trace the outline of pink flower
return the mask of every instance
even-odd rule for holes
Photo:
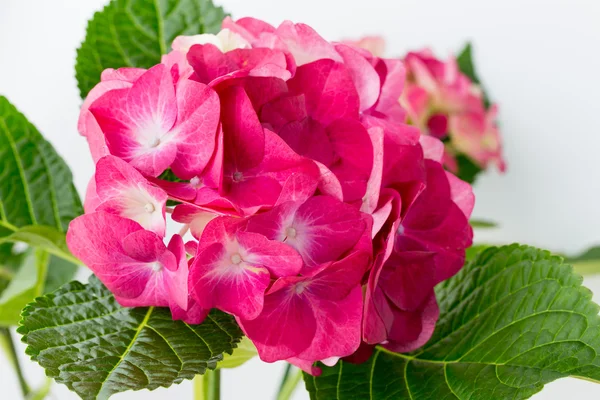
[[[364,332],[365,341],[372,344],[385,343],[385,347],[398,352],[411,351],[423,345],[431,335],[437,319],[437,310],[433,289],[436,284],[451,277],[463,266],[465,257],[464,250],[471,245],[472,230],[468,222],[474,203],[474,199],[470,186],[446,172],[437,161],[425,159],[426,187],[403,212],[399,202],[392,206],[389,222],[380,233],[381,246],[369,278],[367,287]],[[406,321],[416,321],[413,325]]]
[[[325,263],[335,261],[355,246],[365,231],[366,225],[362,220],[361,213],[354,207],[329,196],[315,196],[304,202],[290,202],[284,203],[267,212],[251,217],[248,222],[248,231],[260,233],[270,239],[283,242],[297,250],[301,254],[305,264],[304,273]]]
[[[217,95],[209,88],[202,84],[189,80],[181,80],[174,85],[173,78],[166,66],[159,64],[141,75],[130,88],[110,90],[91,104],[90,109],[105,136],[110,153],[124,159],[143,173],[152,176],[157,176],[170,166],[177,175],[188,179],[201,174],[213,155],[218,124],[219,105]]]
[[[468,155],[485,169],[490,164],[496,164],[499,170],[504,172],[506,167],[502,155],[502,145],[499,131],[496,123],[497,113],[497,105],[492,105],[485,113],[479,112],[467,112],[454,115],[450,117],[450,130],[452,134],[451,138],[453,147],[460,152]]]
[[[456,171],[458,167],[454,155],[463,154],[470,158],[484,170],[491,163],[496,163],[500,170],[504,171],[505,167],[501,153],[501,142],[496,124],[497,106],[492,106],[489,110],[485,109],[483,94],[481,88],[460,72],[456,60],[452,58],[445,62],[434,57],[430,51],[410,53],[406,56],[405,61],[408,68],[407,83],[401,102],[406,106],[411,123],[417,126],[425,133],[438,138],[449,136],[450,140],[443,162],[449,170]]]
[[[120,304],[127,307],[153,306],[179,308],[184,310],[188,309],[188,292],[187,288],[188,268],[182,238],[177,235],[173,236],[167,248],[159,236],[152,232],[144,230],[137,222],[101,211],[80,216],[72,221],[67,234],[67,242],[72,253],[88,266],[112,293]]]
[[[342,357],[353,353],[360,344],[362,301],[360,281],[369,264],[369,253],[358,251],[337,262],[315,270],[311,275],[300,277],[286,277],[278,279],[267,293],[265,297],[263,310],[259,316],[251,320],[238,319],[243,330],[257,347],[261,359],[268,362],[293,358],[314,361],[327,359],[331,357]]]
[[[473,236],[467,221],[474,204],[470,186],[443,170],[444,146],[435,136],[456,124],[464,137],[491,131],[490,125],[437,112],[428,114],[429,136],[421,136],[418,128],[405,124],[407,112],[398,101],[405,87],[405,66],[401,60],[383,59],[355,45],[329,42],[308,26],[287,21],[276,27],[250,17],[236,21],[226,18],[219,34],[175,38],[172,51],[150,70],[108,70],[83,106],[80,124],[97,162],[96,175],[89,185],[84,216],[72,221],[67,240],[72,252],[88,265],[124,306],[170,306],[173,318],[200,324],[212,307],[234,315],[247,336],[254,342],[263,361],[286,360],[315,375],[321,372],[314,362],[332,365],[342,358],[364,360],[369,348],[380,343],[393,351],[407,351],[423,345],[433,333],[438,314],[433,286],[457,272]],[[451,98],[462,89],[462,81],[447,90],[447,72],[440,72],[437,64],[419,59],[415,63],[420,78],[432,93],[409,81],[415,98],[424,111]],[[163,242],[167,215],[182,226],[166,247]]]
[[[161,237],[165,235],[166,226],[165,213],[167,194],[162,190],[151,184],[135,169],[124,161],[116,157],[109,155],[100,159],[96,165],[95,184],[95,192],[97,196],[97,205],[91,210],[88,206],[86,212],[97,211],[104,211],[127,218],[139,223],[144,229],[153,231]]]
[[[270,284],[271,277],[292,276],[297,274],[302,266],[302,259],[294,249],[285,244],[270,240],[259,234],[241,231],[239,219],[221,217],[209,222],[201,238],[198,252],[191,267],[190,278],[192,295],[200,307],[209,309],[215,307],[245,319],[255,319],[262,311],[265,291]]]

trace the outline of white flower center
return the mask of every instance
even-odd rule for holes
[[[194,188],[199,188],[201,186],[201,182],[199,177],[197,175],[190,180],[190,185]]]
[[[231,257],[231,262],[236,265],[240,264],[242,260],[242,259],[239,253],[234,253]]]
[[[305,289],[307,285],[307,283],[303,282],[299,282],[295,287],[295,293],[299,295],[302,294]]]
[[[150,265],[152,266],[150,266],[153,272],[160,272],[163,268],[162,264],[159,263],[159,262],[155,262]]]
[[[149,146],[152,148],[156,148],[161,143],[159,138],[154,138],[149,142]]]
[[[153,213],[155,210],[155,208],[153,204],[152,203],[148,203],[144,205],[144,208],[147,213]]]
[[[297,232],[295,228],[293,227],[288,227],[286,230],[286,236],[290,238],[295,238],[297,236]]]

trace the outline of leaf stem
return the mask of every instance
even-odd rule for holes
[[[300,381],[302,376],[302,371],[294,367],[290,364],[288,364],[281,383],[279,393],[276,400],[289,400],[294,392]]]
[[[212,370],[207,369],[203,375],[197,375],[194,379],[194,400],[220,400],[220,369]]]
[[[18,379],[22,392],[23,398],[27,398],[31,390],[25,379],[19,362],[18,357],[13,339],[9,328],[0,328],[0,339],[2,342],[2,346],[5,350],[6,354],[14,369]]]

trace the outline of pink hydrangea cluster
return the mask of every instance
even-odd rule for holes
[[[439,60],[429,49],[415,52],[409,52],[404,58],[407,74],[405,87],[400,100],[407,111],[409,123],[418,127],[424,133],[446,141],[446,151],[444,155],[444,164],[453,172],[459,171],[455,155],[464,154],[482,169],[486,169],[493,164],[502,172],[506,171],[502,153],[502,143],[500,133],[496,122],[498,109],[496,104],[486,107],[483,91],[481,87],[460,71],[456,58],[451,57],[446,61]],[[346,42],[366,50],[379,58],[384,54],[385,42],[380,36],[369,36],[356,41]]]
[[[502,157],[502,147],[500,134],[497,125],[497,104],[486,108],[482,89],[459,70],[456,59],[452,56],[445,62],[436,58],[428,49],[418,52],[408,53],[405,58],[407,69],[407,82],[402,101],[408,112],[411,123],[417,126],[425,133],[441,139],[449,138],[446,156],[446,165],[452,170],[457,170],[455,154],[465,154],[481,168],[485,169],[494,163],[500,171],[505,171],[505,163]]]
[[[251,17],[234,21],[226,17],[220,34],[178,37],[160,64],[148,69],[127,68],[104,70],[101,81],[89,94],[80,112],[79,131],[87,138],[97,169],[87,191],[84,215],[72,221],[67,237],[69,248],[112,291],[120,305],[170,307],[173,317],[197,325],[213,307],[233,315],[264,361],[287,360],[316,375],[315,360],[329,364],[378,343],[393,351],[409,351],[426,343],[439,316],[433,286],[460,270],[473,234],[468,222],[474,200],[471,187],[444,170],[441,164],[444,147],[442,142],[406,124],[406,113],[398,101],[405,84],[405,68],[401,60],[382,59],[353,45],[327,42],[307,25],[284,22],[277,28]]]

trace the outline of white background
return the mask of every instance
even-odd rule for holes
[[[493,172],[481,177],[476,186],[477,204],[474,215],[501,222],[501,228],[478,236],[480,241],[523,242],[559,251],[576,252],[600,241],[600,168],[597,163],[600,144],[600,7],[599,0],[509,0],[495,1],[469,0],[328,0],[216,0],[236,17],[251,15],[275,24],[285,19],[307,22],[330,40],[357,37],[366,34],[383,34],[388,40],[388,55],[399,55],[408,50],[430,45],[441,57],[458,51],[467,39],[474,41],[476,64],[493,99],[498,101],[509,171],[503,177]],[[86,22],[107,0],[0,0],[0,94],[6,95],[39,129],[53,144],[74,171],[76,184],[82,194],[94,168],[85,143],[75,130],[80,100],[74,77],[75,49],[83,38]],[[281,373],[281,365],[267,365],[256,360],[241,368],[223,373],[224,399],[272,399]],[[600,385],[568,378],[548,385],[535,399],[563,399],[573,395],[582,400],[600,398]],[[136,399],[191,398],[191,385],[186,383],[170,389],[117,395],[114,399]],[[19,399],[18,389],[5,360],[0,356],[1,399]],[[23,358],[28,377],[38,383],[43,375],[39,367]],[[76,399],[62,386],[55,386],[53,399]],[[587,285],[600,294],[600,278],[587,280]],[[308,395],[298,390],[295,399],[306,399]]]

